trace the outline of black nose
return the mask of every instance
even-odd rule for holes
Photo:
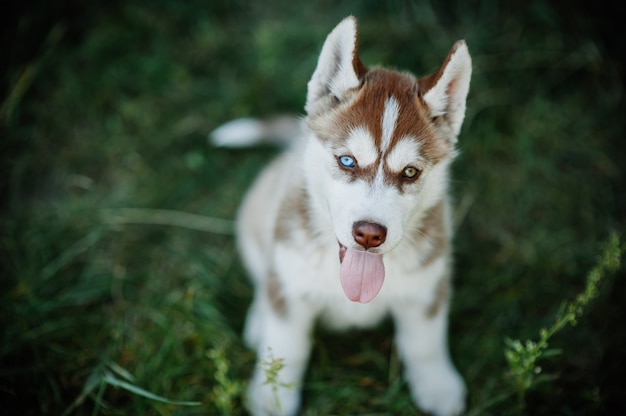
[[[377,247],[384,243],[386,238],[387,228],[379,224],[364,221],[360,221],[355,223],[354,222],[352,235],[355,241],[366,249]]]

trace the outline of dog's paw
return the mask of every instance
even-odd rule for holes
[[[412,394],[417,406],[422,410],[430,414],[438,416],[454,416],[462,414],[465,409],[465,402],[466,390],[465,385],[460,375],[453,368],[447,367],[437,366],[426,369],[422,368],[425,371],[420,372],[420,376],[410,381]]]
[[[263,381],[259,382],[258,377],[254,377],[248,388],[247,395],[247,406],[251,414],[255,416],[289,416],[296,415],[300,404],[300,390],[295,386],[279,386],[270,384]]]

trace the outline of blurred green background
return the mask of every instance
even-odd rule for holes
[[[326,34],[346,15],[356,15],[361,25],[361,54],[366,65],[382,64],[425,75],[437,69],[455,40],[465,38],[473,58],[474,71],[452,184],[456,202],[456,284],[450,327],[451,354],[469,386],[468,414],[590,415],[626,413],[623,374],[626,368],[625,294],[624,267],[606,275],[575,326],[567,326],[549,341],[559,354],[544,353],[536,377],[520,405],[519,389],[505,358],[505,339],[538,339],[540,329],[551,326],[563,303],[584,290],[585,278],[612,232],[624,236],[626,205],[623,75],[624,65],[623,6],[619,3],[496,1],[326,1],[125,1],[93,2],[62,0],[55,2],[24,1],[10,6],[2,18],[1,166],[0,407],[16,415],[179,415],[242,414],[242,392],[255,360],[242,344],[240,334],[251,292],[233,245],[232,220],[241,197],[259,170],[277,153],[274,149],[227,150],[210,148],[205,137],[216,126],[235,117],[302,112],[307,82]],[[303,414],[415,414],[387,324],[374,331],[338,335],[320,331],[305,384]]]

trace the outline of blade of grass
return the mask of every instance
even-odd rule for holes
[[[107,367],[114,372],[114,373],[123,378],[129,382],[134,382],[135,380],[134,376],[127,370],[122,367],[116,363],[114,362],[107,362]]]
[[[102,400],[106,389],[106,385],[105,380],[101,380],[100,385],[99,383],[100,389],[99,387],[98,392],[95,400],[95,404],[94,408],[92,412],[92,416],[97,416],[98,413],[101,406]]]
[[[84,237],[75,243],[56,258],[45,266],[41,274],[43,280],[48,280],[60,270],[78,256],[86,251],[98,242],[102,238],[103,233],[101,228],[96,228],[90,232]]]
[[[91,373],[87,379],[80,394],[62,414],[62,416],[67,416],[75,409],[83,403],[86,398],[96,390],[100,386],[100,390],[102,390],[105,384],[102,377],[102,367],[98,366]]]
[[[202,404],[201,402],[172,400],[155,394],[133,384],[134,378],[130,372],[113,362],[107,362],[107,365],[98,365],[91,373],[87,379],[80,394],[62,414],[62,416],[67,416],[83,403],[88,396],[98,390],[95,400],[95,404],[93,414],[97,414],[107,385],[122,389],[141,397],[167,404],[182,406],[198,406]],[[114,373],[120,377],[126,379],[127,381],[122,380],[114,375]]]
[[[44,43],[41,59],[32,62],[24,66],[15,84],[11,89],[7,97],[2,103],[0,107],[0,119],[7,123],[32,84],[35,77],[39,69],[41,61],[48,55],[60,41],[64,35],[65,31],[65,27],[61,24],[56,24],[49,33]]]
[[[105,224],[143,224],[164,225],[180,227],[195,230],[219,234],[229,235],[233,235],[234,221],[177,211],[158,209],[124,208],[117,209],[108,209],[102,210],[102,217]]]
[[[172,400],[155,394],[135,385],[117,378],[109,370],[104,370],[104,379],[107,384],[127,391],[136,395],[152,400],[167,404],[182,406],[198,406],[202,404],[201,402],[193,401],[186,401]]]

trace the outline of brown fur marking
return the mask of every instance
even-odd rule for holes
[[[445,253],[448,247],[448,238],[444,226],[444,203],[441,202],[429,210],[424,219],[423,223],[418,232],[418,238],[426,237],[426,238],[430,244],[430,249],[422,260],[422,266],[426,267]]]
[[[388,153],[400,139],[407,137],[414,137],[420,144],[420,152],[425,159],[434,164],[449,155],[452,150],[450,144],[438,138],[434,126],[430,123],[429,110],[417,93],[417,82],[412,75],[384,69],[372,69],[362,79],[363,86],[349,107],[344,110],[341,119],[346,120],[342,136],[347,137],[349,131],[359,126],[365,126],[373,136],[377,147],[381,147],[382,125],[381,121],[384,111],[385,103],[389,97],[394,97],[399,106],[399,113],[392,139],[387,150]]]
[[[355,37],[354,41],[355,41],[353,56],[352,65],[358,78],[361,79],[367,71],[367,69],[360,59],[359,54],[359,41],[360,35],[358,26],[355,18],[351,17],[355,23],[356,31]]]
[[[281,207],[279,212],[278,219],[274,232],[275,237],[277,241],[289,241],[293,229],[298,229],[306,230],[307,233],[313,234],[309,210],[309,196],[305,189],[300,189],[292,193]]]
[[[268,275],[267,286],[267,293],[270,304],[273,310],[280,316],[286,316],[287,312],[287,306],[285,297],[283,296],[282,291],[279,280],[274,271],[270,271]]]
[[[426,311],[426,315],[429,319],[435,317],[448,300],[450,295],[451,289],[451,285],[450,278],[447,274],[438,281],[435,293],[435,297],[433,301]]]

